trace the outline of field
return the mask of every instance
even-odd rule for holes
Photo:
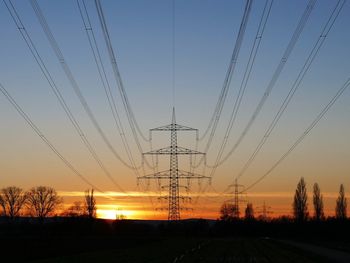
[[[265,238],[228,238],[196,239],[177,238],[165,240],[154,240],[140,244],[130,245],[130,247],[117,247],[105,250],[103,249],[97,251],[48,259],[35,262],[86,262],[150,262],[154,263],[167,262],[181,262],[185,263],[194,262],[220,262],[224,263],[235,262],[323,262],[332,262],[332,260],[328,260],[320,256],[277,241]]]
[[[350,262],[349,222],[326,221],[321,223],[309,222],[302,224],[287,221],[261,222],[255,221],[217,222],[202,220],[192,220],[173,223],[159,221],[155,222],[139,221],[120,221],[73,219],[58,219],[42,222],[29,220],[0,224],[0,242],[1,262],[39,262],[43,263],[84,262],[139,262],[143,263],[214,262],[310,262]]]

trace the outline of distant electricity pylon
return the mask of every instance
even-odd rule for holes
[[[180,220],[180,210],[186,210],[186,207],[180,207],[180,199],[185,201],[190,198],[180,195],[180,187],[189,190],[189,184],[186,186],[180,185],[181,181],[185,180],[189,183],[193,179],[211,179],[203,175],[202,175],[180,170],[178,160],[178,155],[204,155],[204,153],[181,147],[177,145],[177,131],[192,131],[196,132],[198,137],[198,130],[188,127],[176,124],[175,114],[175,110],[173,107],[172,120],[171,124],[156,128],[150,130],[152,137],[152,132],[159,131],[170,131],[170,146],[144,153],[144,155],[170,155],[170,166],[169,170],[159,172],[149,175],[138,177],[138,179],[148,180],[155,179],[159,181],[168,180],[169,184],[161,186],[169,189],[168,196],[160,197],[168,201],[168,207],[166,208],[168,211],[168,220]]]
[[[268,219],[268,215],[274,213],[271,211],[271,207],[270,206],[266,206],[265,202],[264,200],[263,205],[262,207],[257,207],[257,212],[261,214],[261,218],[264,220],[267,220]]]
[[[241,191],[240,188],[244,188],[244,186],[239,184],[238,185],[237,179],[235,179],[235,183],[232,185],[229,186],[234,188],[234,190],[233,195],[234,193],[233,202],[233,217],[235,218],[239,218],[240,216],[240,212],[239,203],[246,202],[246,199],[241,197],[245,194],[242,189]]]

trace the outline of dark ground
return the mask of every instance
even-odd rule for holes
[[[23,220],[15,222],[0,222],[0,262],[129,262],[265,262],[350,262],[350,234],[348,221],[307,222],[303,224],[292,222],[275,221],[270,223],[253,221],[223,222],[200,220],[187,220],[174,224],[158,221],[118,221],[75,219],[65,219],[59,218],[43,222]]]

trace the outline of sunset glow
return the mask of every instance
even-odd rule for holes
[[[106,219],[113,219],[111,220],[120,219],[136,219],[135,217],[136,213],[135,211],[121,210],[111,210],[101,209],[97,209],[97,218]]]
[[[97,194],[97,217],[105,219],[137,219],[158,220],[167,218],[166,210],[162,211],[156,209],[162,206],[156,203],[158,195],[154,192],[147,195],[143,192],[122,193],[120,192],[109,192],[107,196],[113,196],[116,200],[110,200]],[[283,215],[292,216],[292,210],[291,206],[293,199],[294,192],[251,192],[248,197],[248,201],[253,203],[256,215],[257,217],[261,213],[261,209],[264,201],[274,213],[269,214],[269,217],[275,218]],[[205,196],[201,196],[196,203],[196,198],[199,193],[193,193],[193,211],[182,211],[183,218],[202,218],[215,219],[219,218],[220,205],[226,201],[230,201],[232,197],[230,193],[222,195],[215,192],[206,192]],[[338,192],[323,192],[325,214],[332,216],[335,214],[334,205]],[[78,200],[82,200],[85,192],[73,192],[59,191],[60,195],[64,198],[66,204],[65,207],[69,207],[69,203]],[[244,202],[240,206],[241,213],[244,214]],[[312,201],[310,192],[309,200],[310,206]],[[152,207],[150,199],[154,204]],[[144,202],[145,198],[148,202]]]

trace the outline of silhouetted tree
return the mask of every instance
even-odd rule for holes
[[[2,207],[2,211],[3,215],[11,218],[12,219],[18,216],[19,216],[20,212],[26,201],[26,195],[21,188],[15,187],[16,186],[12,186],[5,188],[1,189],[0,194],[0,206]]]
[[[235,214],[235,209],[233,204],[230,204],[225,202],[221,207],[220,212],[220,219],[223,220],[232,220],[234,218]]]
[[[86,215],[85,209],[84,208],[81,201],[77,201],[61,214],[64,216],[73,217],[82,217]]]
[[[247,205],[245,211],[245,219],[249,220],[254,219],[254,215],[253,204],[251,203],[247,203]]]
[[[27,201],[28,207],[32,216],[38,217],[41,219],[51,215],[55,210],[62,202],[62,198],[59,197],[57,193],[54,188],[43,186],[37,186],[39,187],[34,187],[30,189],[30,190],[27,194],[28,198]]]
[[[119,208],[116,213],[116,220],[123,220],[127,219],[126,215],[124,215],[120,210],[119,212]]]
[[[315,183],[313,187],[313,198],[314,212],[314,216],[315,220],[319,221],[324,219],[324,210],[323,197],[321,194],[320,189],[317,183]]]
[[[299,182],[296,189],[294,197],[293,207],[293,211],[295,219],[300,222],[305,221],[307,220],[308,216],[308,215],[307,192],[306,185],[303,177],[302,177]]]
[[[345,192],[343,184],[340,185],[339,195],[336,201],[336,218],[339,219],[346,219],[347,215],[347,200],[345,197]]]
[[[95,218],[96,216],[96,200],[94,196],[94,191],[92,188],[91,191],[89,189],[85,191],[85,205],[86,213],[89,218]]]

